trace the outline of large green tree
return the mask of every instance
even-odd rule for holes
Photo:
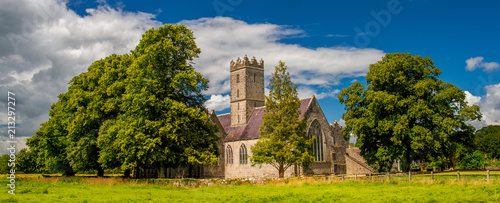
[[[99,131],[98,145],[101,149],[100,163],[105,166],[112,166],[118,163],[124,169],[136,167],[162,168],[166,167],[189,166],[197,164],[212,164],[218,161],[218,150],[216,142],[219,138],[216,133],[217,127],[211,123],[207,112],[203,105],[206,100],[201,92],[208,89],[208,80],[194,70],[192,61],[200,52],[195,43],[192,31],[183,25],[167,25],[154,29],[148,30],[144,35],[138,46],[132,51],[133,61],[128,69],[125,90],[122,98],[120,111],[124,112],[114,119],[105,120]]]
[[[69,84],[68,91],[59,95],[59,100],[51,106],[50,117],[27,143],[30,148],[30,153],[35,154],[37,163],[47,170],[51,169],[62,170],[67,176],[79,171],[97,170],[99,177],[103,175],[104,169],[112,169],[120,167],[126,172],[133,167],[141,166],[153,168],[182,166],[198,164],[210,164],[217,161],[217,152],[216,141],[220,138],[216,135],[217,127],[211,123],[203,104],[206,100],[202,94],[208,87],[208,80],[194,70],[192,61],[200,52],[194,42],[193,32],[183,25],[166,25],[160,28],[148,30],[144,35],[138,46],[130,54],[118,55],[114,54],[93,63],[87,71],[73,78]]]
[[[30,148],[30,153],[38,154],[37,159],[39,159],[38,163],[44,165],[48,169],[62,170],[67,175],[72,175],[76,171],[98,170],[98,176],[104,176],[104,168],[97,162],[100,155],[100,149],[97,145],[98,132],[104,121],[115,118],[120,113],[120,109],[121,96],[124,92],[125,86],[124,81],[126,77],[126,71],[131,62],[130,55],[114,55],[101,59],[93,63],[88,69],[88,71],[74,77],[69,83],[68,91],[59,95],[59,101],[52,106],[49,121],[44,124],[27,143]]]
[[[280,61],[278,66],[275,66],[275,71],[272,75],[269,86],[270,89],[269,96],[265,96],[265,114],[262,116],[263,124],[260,128],[260,134],[259,141],[251,147],[252,154],[251,158],[252,166],[259,164],[269,164],[276,168],[280,177],[284,177],[285,172],[291,165],[297,164],[306,167],[315,160],[312,154],[311,145],[314,138],[309,139],[306,135],[305,128],[307,124],[305,118],[299,119],[300,112],[299,108],[301,104],[296,90],[297,86],[292,81],[284,62]]]
[[[120,55],[114,54],[110,56],[95,62],[89,67],[87,71],[73,78],[70,82],[70,86],[67,93],[70,98],[69,102],[74,109],[66,111],[71,114],[71,121],[67,127],[68,131],[67,136],[70,142],[67,151],[70,164],[77,171],[98,170],[98,176],[104,176],[104,168],[98,162],[100,154],[100,149],[97,144],[98,134],[100,128],[105,121],[116,118],[120,113],[121,97],[125,90],[125,86],[126,72],[132,61],[130,54]],[[106,168],[113,168],[113,166],[106,165]]]
[[[357,135],[363,157],[375,168],[381,171],[389,171],[393,162],[398,159],[403,161],[405,170],[409,168],[411,161],[426,161],[431,159],[443,161],[448,165],[453,165],[451,161],[457,148],[462,145],[468,146],[473,140],[474,127],[466,122],[478,119],[482,116],[477,105],[469,106],[465,100],[464,92],[452,84],[443,82],[438,78],[441,72],[429,57],[413,56],[408,53],[385,54],[382,60],[370,65],[369,70],[366,76],[367,88],[358,82],[342,90],[338,97],[341,103],[345,105],[346,113],[342,114],[347,126],[343,130],[343,135],[347,139],[351,133]]]
[[[483,152],[488,155],[489,158],[500,158],[500,126],[498,125],[490,125],[482,128],[476,132],[476,143],[477,149]]]
[[[34,136],[28,139],[26,144],[35,156],[37,165],[43,168],[41,169],[48,172],[58,172],[62,171],[64,175],[71,176],[76,173],[70,165],[67,156],[67,148],[70,143],[67,137],[68,133],[66,126],[68,126],[71,119],[71,114],[67,113],[66,110],[69,104],[68,99],[68,95],[63,93],[59,95],[59,101],[51,105],[51,109],[49,111],[49,120],[41,124],[41,127],[36,131]]]

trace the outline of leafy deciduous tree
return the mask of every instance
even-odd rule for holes
[[[207,112],[203,105],[206,100],[201,92],[208,89],[208,80],[203,78],[201,74],[195,71],[192,65],[192,58],[197,57],[200,52],[195,43],[192,31],[183,25],[166,25],[157,29],[148,30],[144,35],[138,46],[132,52],[133,62],[128,69],[125,90],[122,100],[121,110],[123,113],[116,118],[105,121],[99,131],[98,145],[103,153],[99,158],[99,162],[105,166],[120,163],[122,168],[144,167],[157,168],[182,166],[198,164],[212,164],[218,161],[218,150],[216,142],[219,138],[216,134],[217,127],[211,123]]]
[[[338,97],[347,112],[342,115],[347,125],[342,131],[346,139],[351,133],[356,134],[361,145],[361,153],[368,162],[377,169],[383,171],[389,170],[394,160],[399,159],[403,161],[405,170],[409,168],[411,161],[425,161],[432,158],[449,162],[459,145],[467,145],[472,143],[474,127],[465,122],[480,119],[481,115],[477,105],[470,106],[464,101],[465,96],[464,92],[452,84],[443,82],[438,78],[441,72],[429,57],[414,56],[410,54],[396,53],[394,54],[386,54],[379,62],[370,65],[370,69],[366,76],[367,88],[358,82],[342,90]]]
[[[270,164],[278,170],[279,177],[283,177],[286,170],[294,164],[299,164],[305,166],[314,161],[314,157],[310,148],[314,138],[310,139],[305,135],[306,120],[303,118],[299,121],[300,110],[298,110],[301,104],[296,90],[297,86],[292,82],[284,62],[280,61],[279,66],[275,66],[275,71],[272,75],[269,86],[270,90],[269,96],[265,96],[266,113],[262,116],[263,124],[260,128],[260,134],[259,141],[251,147],[252,154],[251,159],[252,165],[261,164]]]
[[[492,125],[484,127],[476,132],[476,141],[477,149],[485,153],[491,158],[500,158],[500,126],[498,125]]]

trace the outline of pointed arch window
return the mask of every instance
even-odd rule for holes
[[[233,162],[233,152],[231,146],[228,145],[226,149],[226,164],[232,164]]]
[[[245,145],[243,144],[242,144],[239,150],[240,156],[239,155],[240,164],[247,164],[247,149]]]
[[[316,120],[312,122],[310,127],[309,128],[308,137],[311,138],[314,136],[315,138],[311,147],[315,157],[315,161],[324,161],[323,152],[323,134],[319,122]]]

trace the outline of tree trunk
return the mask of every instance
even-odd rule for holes
[[[278,172],[279,170],[279,178],[283,178],[284,176],[284,168],[283,164],[280,164],[279,167]]]
[[[65,165],[61,168],[63,168],[63,175],[66,176],[74,176],[76,173],[70,165],[69,167],[69,163],[68,165]]]
[[[162,168],[161,166],[158,170],[157,168],[158,174],[158,178],[166,178],[165,173],[165,167],[162,166]]]
[[[124,177],[128,178],[129,176],[130,178],[131,170],[130,169],[126,169],[124,172]]]
[[[96,170],[98,171],[97,174],[98,177],[103,177],[104,175],[104,169],[101,167],[100,167]]]

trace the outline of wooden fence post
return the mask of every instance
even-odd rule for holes
[[[457,181],[460,181],[460,173],[461,172],[457,171]]]
[[[373,179],[371,175],[371,173],[369,174],[369,178],[372,182],[373,180]]]
[[[487,182],[491,181],[490,180],[490,170],[487,170]]]
[[[434,173],[435,172],[431,171],[431,182],[435,181],[434,180]]]
[[[410,168],[409,175],[409,182],[411,182],[411,177],[412,173]]]
[[[390,173],[389,172],[387,173],[388,181],[390,181]]]
[[[344,175],[342,175],[342,181],[345,181]]]

